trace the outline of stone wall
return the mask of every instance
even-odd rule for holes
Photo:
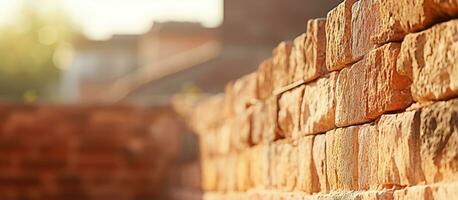
[[[164,107],[101,106],[5,105],[4,105],[0,105],[0,199],[5,200],[71,200],[112,199],[116,200],[133,199],[159,199],[167,188],[166,178],[179,172],[186,173],[176,166],[176,162],[180,149],[180,134],[183,129],[170,108]]]
[[[190,126],[198,133],[200,144],[202,172],[202,187],[208,200],[219,199],[458,199],[458,18],[458,1],[420,0],[346,0],[327,13],[327,18],[310,20],[307,24],[307,31],[292,41],[282,42],[274,49],[271,57],[260,64],[258,70],[228,84],[224,94],[202,99],[176,102],[176,108],[187,120]]]

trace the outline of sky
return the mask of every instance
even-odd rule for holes
[[[223,17],[223,0],[0,0],[0,24],[13,21],[23,1],[32,1],[37,9],[58,9],[68,14],[75,23],[81,27],[83,33],[90,39],[99,40],[107,39],[113,34],[140,34],[149,30],[152,25],[152,21],[188,21],[199,22],[208,27],[215,27],[222,23]]]

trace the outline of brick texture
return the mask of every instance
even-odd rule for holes
[[[307,29],[291,42],[281,42],[273,52],[272,56],[264,61],[255,72],[229,83],[223,98],[219,95],[197,102],[181,113],[202,139],[201,152],[209,157],[202,157],[202,164],[210,163],[208,169],[203,167],[204,199],[382,199],[458,199],[456,191],[458,180],[458,116],[458,83],[457,60],[458,10],[458,2],[450,0],[358,0],[345,0],[329,12],[326,19],[316,19],[306,22]],[[232,115],[221,115],[217,99],[227,99],[225,104]],[[175,107],[182,108],[183,100],[175,102]]]

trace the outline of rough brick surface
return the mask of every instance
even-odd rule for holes
[[[327,14],[326,33],[326,64],[329,71],[333,71],[341,69],[352,63],[352,54],[351,33],[352,7],[355,0],[345,0]]]
[[[290,82],[290,78],[289,74],[290,70],[290,62],[289,64],[292,47],[292,42],[282,42],[273,50],[272,63],[272,71],[273,89],[276,90],[281,88],[289,84]]]
[[[360,127],[358,135],[358,188],[362,190],[376,189],[379,183],[377,175],[378,167],[378,146],[379,142],[378,140],[379,136],[376,125],[365,125]]]
[[[272,74],[273,72],[273,64],[272,59],[267,59],[261,63],[257,71],[257,97],[260,99],[265,99],[271,96],[274,90],[274,84],[273,86],[274,79]]]
[[[326,133],[326,152],[327,174],[329,185],[330,191],[337,191],[348,190],[346,191],[356,190],[358,186],[357,172],[358,142],[358,127],[349,127],[347,128],[340,128]]]
[[[313,155],[314,136],[308,136],[302,138],[298,140],[297,150],[298,154],[298,170],[297,189],[305,192],[311,194],[319,191],[319,182],[317,173],[314,166],[315,165]]]
[[[278,124],[281,135],[285,137],[291,137],[300,130],[299,126],[300,122],[301,110],[301,105],[304,92],[304,86],[300,86],[284,93],[280,96],[278,105],[279,109],[278,114]]]
[[[306,82],[314,80],[323,74],[327,73],[326,62],[326,33],[325,31],[326,19],[320,19],[313,19],[308,21],[307,26],[307,32],[301,35],[295,39],[291,57],[290,67],[291,67],[292,82],[302,80]]]
[[[444,180],[458,180],[458,111],[458,100],[453,100],[446,102],[439,102],[426,107],[422,110],[421,115],[420,135],[421,139],[421,163],[427,183],[432,183]]]
[[[287,140],[282,141],[274,143],[270,160],[270,176],[272,180],[272,186],[281,190],[288,191],[292,191],[296,185],[297,178],[298,174],[298,154],[296,150],[297,148],[295,144]]]
[[[251,188],[251,182],[249,178],[250,176],[250,168],[251,152],[247,150],[248,151],[244,151],[241,153],[236,157],[237,161],[236,160],[237,164],[236,169],[237,169],[236,174],[236,191],[245,191]]]
[[[400,41],[406,34],[423,30],[437,22],[455,17],[458,15],[458,3],[453,0],[447,0],[443,1],[439,0],[419,0],[415,1],[405,0],[377,0],[380,6],[380,15],[381,27],[378,34],[373,37],[373,40],[380,44],[382,44],[391,41]]]
[[[266,188],[270,186],[271,185],[270,174],[270,168],[269,164],[270,164],[271,151],[272,149],[271,144],[267,144],[263,145],[258,145],[250,149],[250,179],[252,184],[254,188]]]
[[[405,74],[410,76],[413,80],[412,89],[412,96],[417,101],[442,100],[458,96],[458,68],[456,62],[458,58],[458,46],[456,45],[458,41],[458,20],[453,20],[435,26],[425,31],[418,33],[407,35],[402,45],[400,56],[398,62],[398,68]]]
[[[200,133],[202,158],[210,160],[208,181],[214,185],[204,199],[269,199],[273,200],[312,199],[353,199],[357,200],[430,199],[458,199],[456,191],[458,180],[458,113],[458,91],[457,50],[458,20],[450,20],[458,16],[458,2],[454,0],[345,0],[329,12],[326,19],[315,19],[308,21],[306,32],[299,35],[293,43],[283,42],[276,47],[272,56],[262,63],[256,72],[227,85],[223,116],[217,105],[222,105],[220,96],[209,100],[209,106],[198,106],[199,114],[191,115],[202,119],[192,119],[194,126]],[[217,110],[207,116],[201,113],[210,112],[212,108]]]
[[[226,87],[224,103],[225,107],[225,113],[226,117],[228,117],[242,113],[250,106],[252,105],[257,98],[256,90],[257,88],[256,78],[256,73],[251,73],[233,82],[234,83],[229,83]]]
[[[278,132],[277,118],[278,116],[278,104],[276,96],[272,96],[264,102],[261,102],[253,106],[253,114],[252,121],[253,119],[252,132],[252,143],[257,144],[263,142],[269,142],[273,141],[279,137]]]
[[[400,45],[396,43],[390,43],[372,51],[361,60],[349,68],[343,69],[340,73],[337,81],[336,98],[336,123],[339,127],[368,122],[378,117],[385,112],[399,110],[403,109],[410,105],[411,99],[409,87],[410,81],[407,76],[400,75],[397,71],[396,66],[396,60],[399,53]]]
[[[318,178],[316,183],[318,188],[318,191],[325,193],[329,190],[329,186],[326,173],[327,173],[326,154],[326,136],[324,135],[316,135],[315,137],[314,135],[314,140],[312,153],[314,165],[313,164],[312,172],[314,169]]]
[[[324,132],[333,129],[335,126],[335,110],[336,104],[335,99],[336,83],[338,75],[337,71],[329,74],[329,76],[321,78],[305,86],[304,95],[302,102],[301,110],[301,132],[296,137]]]
[[[251,136],[252,127],[253,107],[251,107],[233,118],[230,137],[231,137],[231,147],[232,147],[236,150],[240,151],[245,149],[249,147],[253,144]],[[233,133],[236,132],[236,134]]]
[[[305,61],[306,63],[305,54],[305,49],[306,33],[303,33],[294,39],[289,62],[290,64],[290,70],[288,75],[290,76],[290,83],[292,83],[298,81],[303,80],[303,77],[305,77]]]
[[[380,28],[380,6],[378,0],[361,0],[354,3],[352,7],[351,26],[351,42],[352,46],[351,50],[352,56],[352,60],[355,61],[359,60],[371,50],[378,46],[370,39],[376,34],[377,34]]]
[[[406,112],[407,113],[387,115],[382,116],[377,125],[378,129],[378,181],[385,187],[390,188],[393,186],[410,186],[424,181],[424,177],[421,171],[420,161],[420,142],[419,127],[420,113],[416,111]]]

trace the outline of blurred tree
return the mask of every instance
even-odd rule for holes
[[[37,3],[32,1],[25,1],[20,15],[13,24],[0,27],[0,96],[11,100],[31,102],[40,99],[50,99],[48,88],[52,85],[57,83],[61,66],[57,65],[55,57],[56,50],[62,46],[68,45],[75,33],[73,27],[67,17],[61,13],[57,12],[57,9],[51,10],[39,11]]]

